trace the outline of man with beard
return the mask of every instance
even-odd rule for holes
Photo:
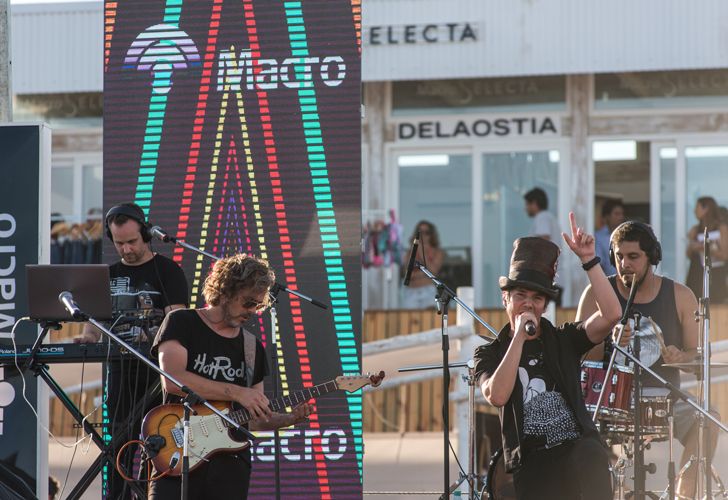
[[[262,343],[252,334],[243,328],[244,324],[269,305],[269,292],[274,283],[275,275],[265,260],[242,254],[218,260],[204,283],[203,294],[208,307],[198,309],[183,309],[174,311],[168,315],[158,333],[153,346],[153,353],[158,353],[160,367],[203,398],[209,400],[235,402],[247,409],[253,417],[249,427],[253,430],[272,430],[304,422],[312,411],[312,406],[305,403],[296,407],[290,414],[272,413],[263,389],[263,380],[269,371]],[[232,453],[218,453],[210,457],[189,474],[189,498],[247,498],[251,468],[250,448],[242,452]],[[149,498],[155,500],[180,498],[181,478],[167,476],[153,482]],[[185,395],[178,387],[162,378],[166,404],[180,402]]]
[[[520,238],[514,244],[509,274],[499,279],[503,301],[509,320],[492,344],[476,348],[475,353],[475,373],[485,399],[499,410],[506,472],[512,472],[518,500],[544,499],[565,500],[595,499],[604,500],[613,498],[607,452],[587,412],[581,392],[579,373],[581,357],[607,336],[620,317],[619,303],[603,272],[595,255],[594,238],[577,227],[573,212],[570,216],[571,238],[562,233],[565,242],[582,263],[600,309],[581,323],[565,323],[557,328],[542,316],[548,302],[556,296],[554,280],[559,250],[554,243],[538,237]]]
[[[106,235],[112,242],[120,260],[110,266],[110,286],[114,321],[108,325],[115,334],[147,355],[152,341],[165,315],[175,309],[186,307],[188,300],[188,290],[186,278],[181,268],[171,259],[152,251],[150,228],[142,208],[133,203],[122,203],[111,208],[104,219]],[[107,397],[108,412],[111,423],[112,451],[115,460],[120,445],[139,437],[143,415],[162,401],[158,375],[138,360],[121,359],[109,362]],[[108,479],[106,497],[113,500],[130,498],[129,487],[113,466]],[[86,323],[82,335],[74,340],[81,343],[101,341],[101,332],[91,325]],[[128,476],[132,475],[133,454],[125,453],[120,462]]]
[[[650,367],[656,372],[676,386],[680,386],[680,375],[678,369],[661,366],[666,363],[688,363],[696,360],[698,337],[698,325],[693,314],[697,309],[697,301],[691,290],[684,285],[654,272],[654,267],[660,262],[662,255],[661,246],[650,226],[641,222],[627,221],[617,227],[611,237],[609,258],[616,267],[617,274],[608,278],[612,288],[616,291],[622,307],[625,307],[633,281],[637,281],[637,290],[632,310],[642,316],[641,324],[651,326],[662,335],[665,346],[660,358]],[[675,437],[685,446],[681,461],[681,467],[697,450],[698,423],[693,408],[682,400],[673,404]],[[694,498],[697,468],[696,463],[679,478],[678,493],[687,498]],[[592,290],[589,286],[582,295],[577,312],[577,321],[590,316],[597,308]],[[668,393],[651,375],[645,374],[642,378],[644,396],[664,396]],[[600,344],[587,356],[591,359],[603,360],[604,356],[604,345]],[[715,450],[718,430],[711,426],[711,457]],[[621,344],[625,345],[630,341],[632,328],[625,327]]]

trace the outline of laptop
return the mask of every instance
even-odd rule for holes
[[[46,321],[67,322],[76,321],[66,309],[59,299],[59,295],[64,291],[72,293],[73,300],[82,312],[98,321],[104,321],[112,319],[112,310],[109,271],[109,266],[105,264],[68,264],[64,265],[26,265],[28,308],[30,318],[35,321]]]

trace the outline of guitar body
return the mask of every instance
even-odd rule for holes
[[[183,424],[184,408],[182,404],[165,404],[157,407],[147,413],[142,424],[142,435],[145,440],[154,436],[160,436],[164,439],[164,443],[155,457],[151,460],[157,472],[161,473],[169,470],[168,475],[173,476],[180,476],[182,472],[183,440]],[[230,428],[225,425],[221,419],[205,406],[192,406],[198,415],[190,415],[190,425],[188,455],[189,453],[189,470],[192,471],[212,455],[219,452],[234,452],[243,450],[250,446],[248,441],[241,442],[235,440]],[[224,402],[211,402],[218,410],[225,414],[229,414],[232,410],[231,406]],[[170,470],[171,463],[175,466]]]
[[[142,423],[142,434],[149,456],[153,455],[154,449],[159,451],[151,460],[157,472],[179,477],[182,472],[183,442],[183,426],[184,406],[180,404],[166,404],[157,407],[148,412]],[[190,417],[188,454],[190,472],[202,464],[211,455],[221,452],[234,452],[243,450],[251,445],[248,441],[236,439],[233,433],[221,418],[203,405],[192,406],[197,414]],[[323,395],[337,390],[356,391],[367,385],[378,386],[386,374],[382,371],[377,374],[340,376],[335,379],[271,401],[269,407],[277,412]],[[251,421],[251,416],[245,408],[239,407],[234,408],[225,402],[209,402],[219,411],[238,425]]]

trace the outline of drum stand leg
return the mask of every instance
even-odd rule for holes
[[[631,460],[629,458],[629,453],[625,449],[626,445],[622,445],[623,452],[613,467],[613,474],[616,480],[616,486],[614,490],[614,498],[617,500],[624,500],[625,496],[625,470]]]

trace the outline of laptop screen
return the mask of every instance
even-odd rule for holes
[[[66,265],[26,265],[29,316],[33,320],[39,320],[65,322],[75,321],[59,300],[59,295],[63,292],[70,292],[75,303],[83,313],[92,318],[99,321],[112,319],[109,271],[109,266],[104,264],[68,264]]]

